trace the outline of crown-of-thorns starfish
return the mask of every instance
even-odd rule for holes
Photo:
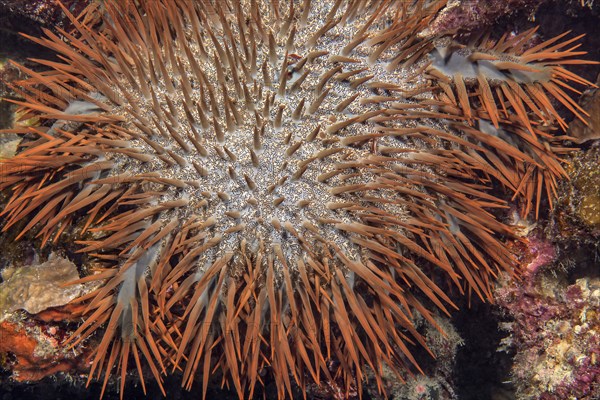
[[[471,47],[438,38],[419,39],[418,35],[445,1],[230,1],[141,0],[104,2],[102,24],[88,14],[71,20],[76,29],[30,39],[56,52],[57,60],[35,60],[47,68],[43,73],[17,66],[31,78],[14,84],[25,119],[38,118],[40,125],[9,129],[25,138],[17,156],[2,161],[0,188],[12,193],[3,210],[3,230],[20,229],[20,237],[32,231],[45,243],[59,240],[66,231],[79,238],[80,251],[102,260],[104,267],[80,280],[103,282],[96,290],[76,300],[85,305],[84,322],[70,340],[74,345],[101,331],[103,335],[93,353],[90,378],[108,379],[115,369],[121,377],[121,395],[128,367],[134,362],[144,386],[142,370],[147,366],[160,385],[162,373],[182,368],[186,388],[201,374],[205,394],[210,374],[220,370],[224,384],[233,386],[241,398],[252,397],[266,370],[274,378],[279,399],[291,395],[293,382],[304,388],[309,382],[341,381],[346,392],[363,380],[365,368],[371,368],[381,391],[384,364],[400,374],[404,367],[420,370],[408,347],[416,342],[426,345],[411,321],[416,311],[435,325],[432,307],[445,311],[454,304],[438,285],[445,280],[461,292],[489,300],[493,278],[502,271],[515,275],[514,261],[500,239],[513,232],[491,212],[508,204],[487,191],[496,183],[524,203],[525,213],[541,204],[543,189],[552,197],[558,179],[564,174],[558,155],[564,150],[550,128],[565,125],[552,103],[557,99],[582,119],[585,114],[564,91],[575,91],[568,83],[591,84],[563,68],[583,53],[561,36],[532,47],[528,44],[534,33],[475,41]]]

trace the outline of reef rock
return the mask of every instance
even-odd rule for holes
[[[16,267],[12,266],[2,271],[1,275],[3,281],[0,285],[0,319],[3,319],[9,313],[22,309],[31,314],[36,314],[51,307],[58,307],[66,304],[80,295],[83,287],[78,284],[65,286],[69,283],[79,279],[77,268],[70,260],[52,254],[47,262],[37,265]]]
[[[510,331],[510,335],[503,341],[504,347],[511,348],[516,352],[512,372],[512,381],[515,386],[518,399],[595,399],[600,386],[600,320],[598,310],[600,303],[600,278],[582,278],[571,284],[550,274],[527,277],[524,282],[507,284],[497,291],[497,302],[512,318],[512,322],[504,323],[503,328]]]
[[[600,90],[596,88],[585,91],[582,96],[580,102],[581,107],[588,112],[590,117],[587,125],[578,120],[574,120],[570,125],[570,136],[574,137],[579,144],[591,140],[600,139]],[[596,85],[600,84],[600,74],[599,76]]]

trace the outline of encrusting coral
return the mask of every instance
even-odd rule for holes
[[[210,374],[218,370],[241,398],[252,397],[268,371],[274,379],[279,399],[291,394],[293,384],[342,380],[344,393],[361,388],[365,368],[371,368],[382,391],[381,368],[420,370],[409,349],[415,342],[427,347],[411,321],[415,310],[437,327],[431,308],[455,307],[443,288],[447,283],[463,293],[491,300],[491,284],[499,272],[517,275],[513,258],[500,239],[513,231],[493,214],[508,204],[488,191],[497,182],[523,203],[527,214],[535,201],[538,210],[544,191],[553,196],[557,179],[564,175],[559,157],[564,150],[551,129],[566,126],[551,102],[557,100],[583,119],[585,115],[568,95],[570,83],[591,84],[562,68],[584,53],[562,36],[528,48],[534,30],[493,41],[483,36],[462,47],[450,38],[418,38],[445,1],[222,1],[146,0],[105,2],[101,25],[87,14],[71,20],[75,29],[30,39],[56,52],[58,60],[35,60],[48,69],[41,73],[18,65],[31,78],[16,83],[13,89],[22,97],[23,119],[38,117],[42,124],[6,130],[25,135],[18,155],[2,161],[0,188],[11,193],[2,212],[3,230],[20,229],[19,238],[33,231],[43,245],[70,231],[81,250],[105,264],[78,282],[103,281],[100,287],[74,301],[85,305],[84,322],[69,340],[75,346],[102,329],[103,337],[92,355],[90,378],[108,379],[114,371],[121,377],[121,394],[129,366],[134,363],[144,384],[142,369],[147,366],[159,384],[166,371],[181,369],[185,388],[200,374],[205,394]]]

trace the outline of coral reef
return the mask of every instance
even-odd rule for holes
[[[504,341],[504,346],[511,347],[516,351],[512,375],[519,399],[594,399],[600,392],[600,321],[598,310],[600,303],[600,280],[596,278],[582,278],[570,285],[561,279],[552,276],[546,273],[533,276],[520,283],[506,283],[496,292],[498,304],[512,317],[512,321],[503,325],[505,330],[510,331],[510,336]]]
[[[204,396],[213,372],[241,398],[251,397],[271,381],[275,389],[271,397],[292,397],[297,387],[328,384],[334,397],[360,395],[369,370],[378,392],[386,393],[385,376],[408,380],[399,397],[430,398],[453,394],[444,386],[450,365],[441,365],[438,376],[410,378],[421,371],[414,347],[452,361],[459,339],[435,314],[456,307],[446,292],[449,286],[458,294],[490,300],[496,275],[522,273],[502,239],[517,232],[502,221],[511,195],[522,216],[538,215],[546,201],[552,207],[558,180],[567,175],[561,164],[565,140],[554,131],[568,126],[555,105],[560,104],[584,121],[587,113],[568,95],[591,83],[565,68],[586,63],[573,38],[562,35],[532,44],[534,28],[520,34],[478,38],[465,46],[441,35],[419,36],[445,2],[298,1],[105,1],[102,24],[97,24],[93,8],[77,19],[62,6],[75,30],[60,29],[30,40],[59,54],[58,59],[35,60],[46,72],[13,63],[27,78],[12,84],[20,108],[20,123],[4,132],[24,136],[15,156],[1,161],[0,185],[8,199],[1,213],[2,231],[47,246],[66,240],[100,265],[77,282],[97,282],[97,288],[71,302],[85,320],[66,341],[75,348],[92,339],[89,380],[102,379],[102,395],[112,375],[119,375],[122,398],[129,368],[137,369],[144,392],[146,370],[161,387],[166,370],[182,370],[183,386],[189,389],[200,374]],[[448,336],[418,331],[420,318]]]
[[[600,318],[598,312],[600,304],[600,290],[598,234],[589,228],[589,219],[565,222],[564,195],[554,213],[559,223],[536,228],[524,241],[514,245],[521,248],[519,262],[525,266],[525,272],[519,281],[502,279],[495,293],[497,303],[506,319],[499,325],[510,334],[503,340],[500,349],[514,354],[511,378],[518,399],[597,399],[600,392]],[[564,184],[562,190],[586,188],[581,179],[588,184],[597,181],[597,163],[581,164],[582,160],[589,162],[596,152],[592,149],[572,156],[575,161],[568,169],[572,180]],[[585,202],[585,193],[573,193],[571,201],[578,219]]]

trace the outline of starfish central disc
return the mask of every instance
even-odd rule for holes
[[[385,13],[380,10],[382,22],[372,23],[370,14],[346,16],[352,23],[340,24],[340,16],[327,18],[331,8],[324,5],[315,6],[305,24],[281,21],[261,8],[251,11],[251,4],[241,4],[240,15],[264,12],[264,26],[254,26],[232,16],[221,15],[226,24],[206,24],[194,13],[179,15],[179,31],[157,43],[153,53],[129,61],[132,71],[118,75],[120,81],[111,90],[128,101],[115,113],[126,116],[125,127],[143,131],[129,145],[141,158],[126,152],[109,157],[118,166],[111,171],[128,171],[126,175],[145,178],[147,190],[160,191],[163,184],[171,184],[160,201],[179,201],[184,206],[163,214],[162,218],[188,219],[195,214],[210,222],[212,232],[223,237],[217,253],[239,250],[241,240],[245,238],[256,252],[259,240],[265,247],[280,246],[290,261],[302,255],[304,245],[315,250],[315,238],[308,238],[295,230],[319,231],[318,240],[335,243],[350,259],[359,260],[359,248],[335,224],[350,224],[356,220],[351,207],[364,205],[362,199],[374,175],[364,163],[373,153],[374,145],[399,147],[398,140],[377,134],[370,121],[383,111],[379,88],[409,87],[403,74],[386,72],[386,63],[371,64],[369,43],[358,43],[350,49],[357,27],[370,24],[372,30],[385,29]],[[315,22],[331,20],[330,35],[325,38],[315,37]],[[383,207],[400,218],[403,213],[402,207],[390,205],[396,196],[390,191],[389,204]],[[216,255],[209,252],[200,256],[207,259]],[[132,47],[135,54],[148,50]]]

